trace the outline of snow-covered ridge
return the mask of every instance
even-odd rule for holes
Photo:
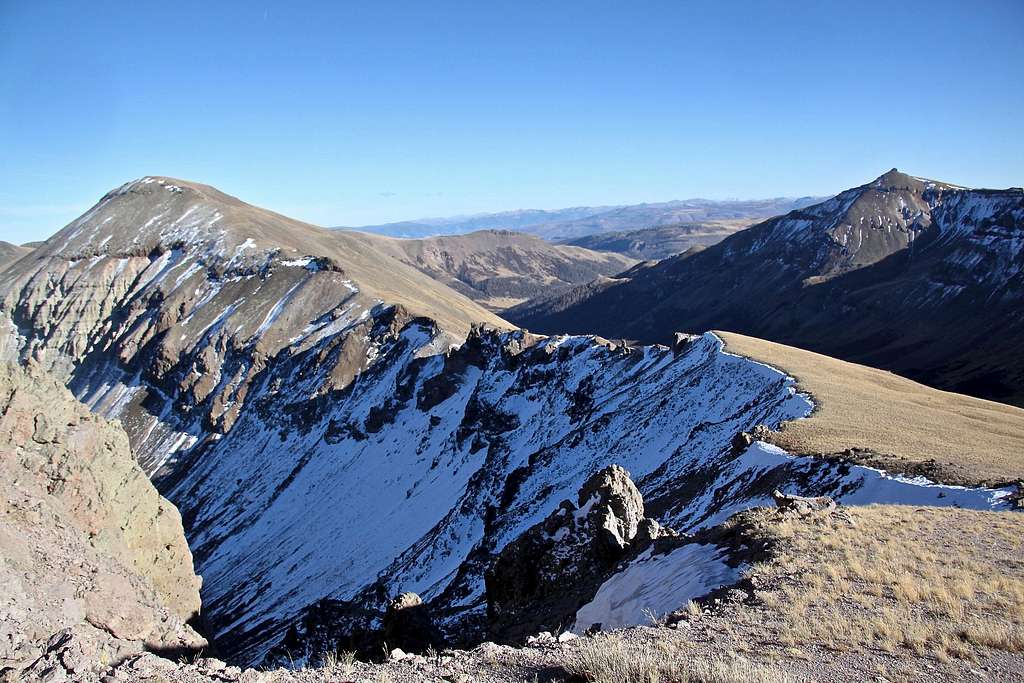
[[[812,406],[783,372],[722,351],[721,340],[709,333],[678,354],[664,347],[613,350],[586,337],[560,337],[520,352],[521,334],[480,333],[448,355],[430,351],[438,331],[422,320],[395,329],[381,310],[367,336],[373,359],[349,386],[323,393],[334,363],[322,355],[341,339],[325,339],[270,366],[251,384],[246,409],[222,438],[201,440],[189,449],[163,441],[158,448],[174,450],[174,459],[165,463],[164,487],[189,522],[190,539],[204,583],[204,609],[224,642],[238,645],[237,655],[256,662],[310,606],[322,599],[364,600],[412,589],[451,612],[450,629],[478,610],[483,600],[481,571],[469,558],[497,552],[548,513],[595,471],[614,462],[632,471],[645,495],[663,509],[661,521],[686,531],[717,524],[736,511],[770,501],[758,482],[782,477],[806,493],[830,493],[862,502],[897,497],[872,491],[881,474],[786,455],[762,444],[736,455],[731,442],[737,432],[808,415]],[[944,497],[937,491],[914,496],[914,503],[993,505],[991,496]],[[167,414],[177,433],[202,433],[201,423]],[[696,478],[707,481],[697,493],[680,491]]]
[[[256,663],[320,599],[351,600],[373,607],[381,597],[413,589],[444,611],[451,632],[471,633],[484,601],[481,563],[570,497],[592,473],[612,463],[628,468],[663,523],[685,532],[708,527],[747,507],[770,502],[762,481],[787,481],[804,494],[829,493],[861,501],[878,499],[880,474],[757,448],[735,453],[732,437],[761,423],[772,427],[810,414],[812,404],[780,370],[723,352],[721,339],[708,333],[677,352],[665,347],[613,348],[587,337],[553,337],[530,348],[523,333],[476,332],[456,351],[433,322],[366,299],[343,273],[310,267],[316,260],[272,258],[271,267],[235,276],[199,265],[184,247],[146,256],[69,260],[27,276],[2,307],[14,325],[5,344],[22,354],[67,363],[70,386],[94,409],[123,421],[142,463],[182,512],[203,585],[204,612],[224,645],[240,659]],[[941,505],[961,499],[929,493],[927,499]]]
[[[613,462],[630,470],[659,521],[685,532],[706,528],[745,508],[770,502],[768,482],[783,482],[801,494],[830,494],[852,503],[876,501],[999,506],[999,493],[935,488],[926,482],[891,479],[876,471],[786,455],[761,443],[737,452],[732,443],[736,433],[807,416],[812,404],[782,371],[723,352],[721,340],[707,333],[677,351],[666,347],[616,348],[589,337],[554,337],[532,346],[525,334],[477,330],[456,350],[443,326],[364,293],[361,283],[303,249],[293,252],[225,229],[212,208],[193,208],[193,188],[141,181],[121,189],[142,202],[138,215],[115,212],[106,199],[50,243],[51,258],[0,283],[0,350],[22,359],[33,358],[63,373],[78,396],[96,410],[123,421],[141,463],[182,511],[199,572],[204,576],[204,612],[226,649],[246,662],[257,662],[317,602],[326,598],[374,607],[401,590],[416,590],[443,612],[448,630],[470,635],[480,625],[483,563],[574,493],[588,476]]]

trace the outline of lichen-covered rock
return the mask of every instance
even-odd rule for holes
[[[28,677],[82,676],[145,648],[188,651],[206,644],[185,622],[200,611],[199,584],[177,510],[159,495],[133,460],[125,433],[119,425],[93,415],[56,380],[38,371],[29,371],[0,362],[0,501],[0,638],[0,669],[23,670]]]
[[[558,630],[572,621],[577,609],[588,601],[620,562],[633,556],[662,537],[675,536],[675,532],[644,516],[644,500],[626,470],[614,464],[595,474],[581,487],[576,504],[566,500],[546,519],[528,530],[502,550],[486,574],[489,629],[496,639],[517,641],[543,630]]]

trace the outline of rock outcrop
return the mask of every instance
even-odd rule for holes
[[[126,435],[119,425],[93,415],[56,380],[38,371],[29,371],[0,362],[0,493],[4,502],[0,512],[0,670],[32,680],[89,680],[98,670],[145,649],[169,652],[197,650],[207,643],[185,623],[198,613],[200,579],[196,576],[177,510],[158,494],[131,456]]]
[[[500,553],[486,575],[489,627],[493,636],[502,640],[517,641],[545,629],[556,630],[572,623],[577,609],[590,600],[620,562],[636,555],[659,539],[676,536],[675,532],[660,525],[656,520],[645,517],[643,498],[625,469],[613,464],[592,476],[580,489],[576,505],[566,500],[543,522],[529,529]]]
[[[431,616],[430,609],[416,593],[407,592],[401,594],[390,602],[383,621],[383,638],[388,648],[399,648],[407,652],[423,652],[430,648],[440,649],[444,641]]]
[[[835,510],[837,506],[833,498],[828,496],[808,497],[793,495],[787,495],[775,489],[772,495],[776,505],[781,511],[792,512],[800,516],[805,517],[816,512],[829,512]]]

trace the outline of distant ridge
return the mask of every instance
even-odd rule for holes
[[[588,235],[625,230],[631,230],[676,224],[715,221],[745,221],[746,224],[816,203],[823,198],[805,197],[801,198],[776,198],[760,200],[715,200],[693,199],[631,205],[578,207],[550,210],[531,209],[461,216],[422,219],[392,223],[339,229],[360,231],[405,238],[415,238],[466,233],[486,229],[501,229],[525,232],[553,241],[567,241]]]
[[[32,251],[32,247],[24,245],[17,245],[4,241],[0,241],[0,270],[2,270],[12,263],[16,261]]]
[[[636,260],[626,255],[591,250],[578,246],[553,244],[534,235],[506,230],[481,230],[466,234],[430,237],[419,239],[391,239],[385,242],[378,237],[381,248],[391,255],[490,309],[498,312],[536,296],[561,291],[601,276],[614,275],[635,265]]]
[[[673,257],[598,287],[589,285],[524,304],[505,313],[508,319],[536,332],[588,333],[651,342],[669,342],[676,331],[730,330],[898,372],[937,387],[1024,406],[1024,316],[1024,192],[1018,188],[1003,190],[972,189],[911,176],[892,169],[869,183],[842,193],[827,201],[757,224],[697,253]]]

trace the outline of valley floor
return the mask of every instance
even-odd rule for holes
[[[728,522],[724,531],[753,548],[752,562],[740,584],[698,605],[692,603],[660,624],[559,642],[553,638],[520,648],[485,643],[468,652],[450,652],[375,665],[348,661],[342,654],[335,665],[316,669],[242,672],[205,660],[179,665],[147,655],[118,667],[111,680],[137,682],[158,680],[192,683],[232,680],[289,683],[363,682],[367,683],[589,681],[596,683],[719,683],[805,681],[1024,681],[1024,515],[904,506],[866,506],[801,516],[762,508],[742,513]]]

